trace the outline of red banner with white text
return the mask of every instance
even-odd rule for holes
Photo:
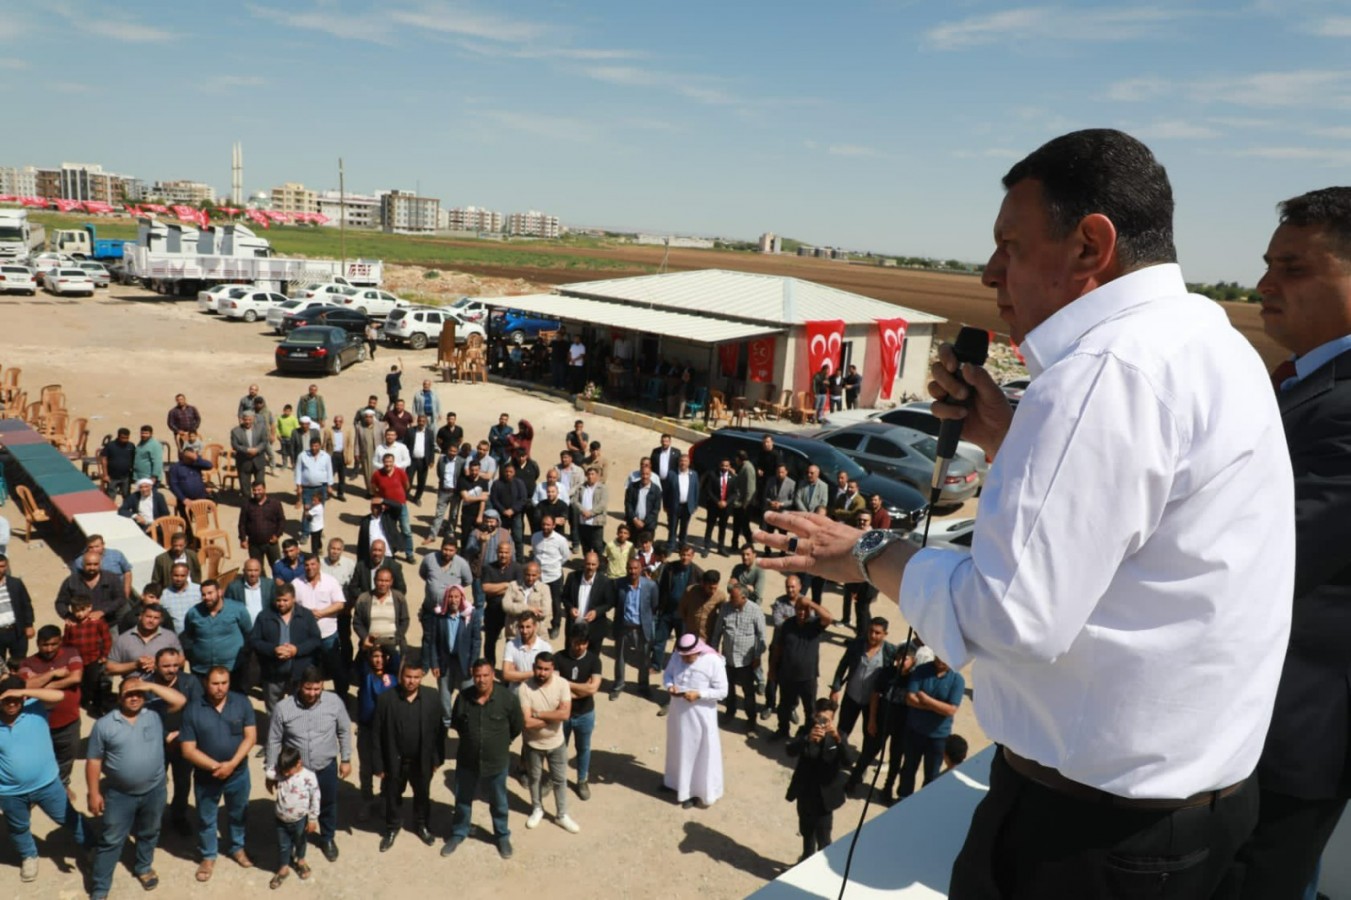
[[[769,336],[748,341],[748,377],[751,382],[760,383],[770,383],[773,378],[775,355],[775,337]]]
[[[823,364],[828,365],[828,372],[832,373],[839,367],[845,324],[844,320],[818,320],[805,322],[805,330],[808,349],[808,361],[809,373],[813,376],[820,370]]]
[[[894,383],[899,369],[909,322],[903,318],[877,319],[880,341],[881,399],[891,399]]]

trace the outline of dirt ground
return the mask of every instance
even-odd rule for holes
[[[475,804],[475,834],[449,861],[405,831],[389,854],[378,854],[376,828],[357,822],[356,771],[344,789],[337,842],[343,855],[334,865],[311,853],[315,877],[307,884],[290,879],[278,895],[319,891],[334,898],[391,896],[391,884],[417,896],[452,884],[460,897],[501,897],[504,885],[528,872],[529,885],[557,897],[742,897],[796,861],[800,846],[792,806],[783,799],[791,770],[781,746],[736,724],[722,733],[728,791],[711,809],[683,811],[657,790],[663,766],[666,727],[653,704],[630,693],[613,702],[599,696],[591,801],[570,800],[572,814],[584,830],[573,837],[547,819],[534,832],[523,829],[529,796],[515,781],[510,786],[515,859],[504,863],[486,839],[487,807]],[[204,440],[226,442],[238,399],[255,380],[275,411],[303,394],[310,378],[277,376],[272,367],[274,339],[260,326],[200,314],[191,300],[173,300],[116,285],[92,300],[0,297],[0,318],[6,335],[0,365],[21,368],[24,387],[61,383],[73,415],[91,418],[91,448],[118,427],[152,423],[161,434],[174,394],[181,391],[202,411]],[[156,864],[166,894],[221,897],[264,890],[276,853],[270,801],[264,790],[260,760],[249,759],[254,781],[247,847],[260,868],[246,871],[223,859],[208,887],[194,883],[194,843],[166,830]],[[443,409],[457,411],[469,437],[482,437],[501,411],[532,420],[537,459],[553,459],[577,414],[561,401],[502,386],[438,385]],[[30,545],[17,535],[23,523],[16,501],[0,509],[17,531],[10,547],[12,572],[27,581],[41,624],[56,622],[52,600],[79,545],[44,528]],[[42,857],[39,881],[20,886],[16,858],[7,841],[0,840],[0,893],[18,897],[82,896],[81,876],[69,865],[69,843],[41,813],[33,815]],[[415,389],[435,354],[381,349],[376,359],[319,381],[329,409],[351,416],[370,393],[383,394],[383,375],[400,356],[406,365],[405,390]],[[656,444],[656,435],[635,426],[591,418],[587,429],[606,446],[615,480]],[[364,500],[359,489],[330,510],[328,535],[354,542]],[[448,833],[452,795],[445,777],[433,784],[432,829],[442,838]],[[822,681],[828,680],[852,631],[834,626],[822,653]],[[978,750],[987,744],[968,703],[960,708],[956,728]],[[837,839],[858,819],[863,801],[852,798],[836,817]],[[873,608],[892,620],[891,638],[903,640],[906,628],[893,603],[883,598]],[[429,494],[414,514],[415,532],[424,535],[435,505]],[[117,896],[130,896],[135,886],[127,869],[119,868],[113,885]],[[238,516],[232,498],[222,506],[222,526],[233,534]],[[715,556],[701,562],[729,573],[734,560]],[[954,280],[933,277],[935,298],[954,288]],[[86,808],[82,765],[76,767],[78,806]],[[273,489],[289,502],[285,479],[272,479]],[[839,594],[826,593],[826,605],[839,612]],[[781,593],[782,578],[770,574],[771,594]],[[605,690],[612,665],[607,646]],[[702,535],[702,515],[691,529]],[[420,603],[420,585],[409,599]]]

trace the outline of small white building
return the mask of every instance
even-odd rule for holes
[[[609,345],[622,336],[634,342],[641,358],[654,356],[687,364],[707,377],[707,387],[763,400],[772,384],[776,397],[784,390],[811,391],[805,322],[819,320],[844,320],[841,366],[856,365],[863,379],[859,404],[873,407],[880,394],[882,373],[879,319],[905,318],[909,326],[891,399],[907,394],[926,397],[928,361],[936,327],[946,321],[941,317],[793,277],[720,270],[694,271],[565,284],[548,294],[483,299],[488,303],[562,320],[565,327],[579,327],[597,343]],[[749,372],[751,343],[773,339],[768,380],[752,381]],[[726,354],[734,373],[724,374],[724,349],[731,344],[738,348]]]

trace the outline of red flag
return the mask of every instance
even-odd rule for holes
[[[44,198],[32,196],[28,196],[20,198],[21,204],[25,207],[46,208],[49,202]]]
[[[265,229],[270,228],[271,219],[262,211],[253,208],[246,210],[247,217]]]
[[[1010,337],[1009,343],[1019,362],[1025,364],[1025,359],[1018,344]]]
[[[735,378],[740,345],[736,343],[724,343],[719,346],[720,366],[722,376]]]
[[[772,335],[748,341],[749,374],[749,381],[757,383],[767,383],[772,382],[775,356],[775,339]]]
[[[829,373],[834,373],[839,364],[845,324],[844,320],[819,320],[805,322],[805,334],[807,343],[809,372],[814,376],[820,369],[823,364],[827,364]]]
[[[881,389],[881,399],[891,399],[895,379],[898,373],[909,322],[903,318],[877,319],[880,341]]]
[[[20,198],[14,195],[0,194],[0,202],[17,202]]]

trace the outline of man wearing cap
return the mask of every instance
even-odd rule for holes
[[[163,497],[154,489],[155,479],[148,477],[142,477],[135,482],[135,490],[125,498],[119,509],[119,515],[131,519],[147,533],[153,522],[158,518],[169,515],[169,509]]]
[[[254,481],[265,483],[266,452],[270,444],[266,428],[258,423],[254,413],[246,412],[240,416],[240,424],[230,430],[230,445],[235,457],[235,463],[241,493],[250,497]]]
[[[695,634],[687,633],[680,637],[663,676],[664,687],[671,697],[670,710],[667,720],[667,750],[663,785],[676,793],[678,802],[687,809],[698,803],[705,808],[715,802],[723,794],[723,766],[717,718],[717,705],[729,692],[724,660]]]

